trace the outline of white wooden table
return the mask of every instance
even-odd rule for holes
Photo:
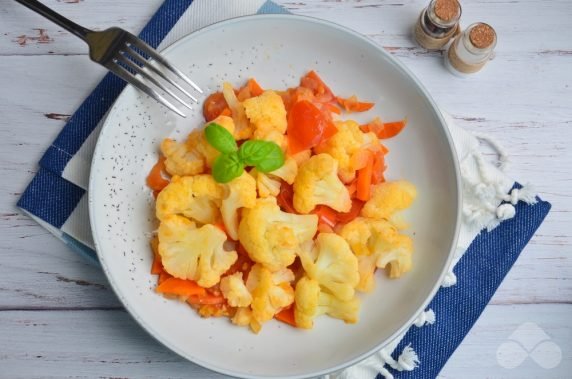
[[[467,338],[440,373],[445,378],[572,378],[572,203],[572,81],[572,1],[566,0],[463,1],[463,25],[479,20],[491,23],[500,35],[496,57],[482,73],[469,80],[456,79],[443,69],[442,54],[419,49],[410,39],[410,28],[425,0],[279,0],[293,13],[319,17],[346,25],[373,38],[400,59],[421,79],[442,107],[452,114],[463,127],[492,135],[506,146],[512,156],[512,172],[519,181],[535,183],[542,197],[553,203],[553,210],[526,249]],[[186,362],[157,343],[142,330],[121,307],[101,271],[80,258],[15,208],[15,203],[37,169],[38,160],[75,109],[105,73],[89,61],[82,42],[14,2],[3,0],[0,4],[0,189],[0,378],[63,377],[219,377],[213,373]],[[163,0],[44,0],[46,4],[84,25],[100,29],[114,25],[138,32]],[[563,356],[556,368],[544,369],[531,359],[510,370],[506,359],[497,359],[497,349],[519,325],[538,324],[559,347]]]

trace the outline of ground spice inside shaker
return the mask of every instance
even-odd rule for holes
[[[460,30],[459,21],[461,14],[461,7],[458,0],[432,0],[429,4],[427,8],[422,11],[414,29],[414,36],[419,45],[427,49],[439,49],[446,45],[452,37],[458,34]]]
[[[497,40],[496,33],[492,27],[485,23],[475,23],[470,26],[452,42],[445,57],[447,66],[453,73],[461,74],[469,74],[477,72],[483,68],[492,55]]]

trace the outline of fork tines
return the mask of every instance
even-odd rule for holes
[[[181,116],[186,117],[167,97],[170,97],[182,105],[192,110],[191,103],[198,104],[198,99],[194,96],[170,76],[173,76],[180,79],[190,86],[199,93],[204,93],[194,82],[160,55],[152,48],[135,36],[131,36],[125,43],[123,48],[116,53],[112,60],[113,63],[108,65],[108,69],[146,94]],[[150,59],[145,58],[146,54]],[[184,100],[185,97],[190,100]],[[148,84],[152,84],[155,88]]]

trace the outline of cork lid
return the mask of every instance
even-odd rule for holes
[[[446,22],[450,22],[456,19],[460,11],[460,3],[456,0],[436,0],[434,6],[434,12],[437,17],[442,20]]]
[[[472,45],[479,49],[484,49],[488,48],[495,43],[496,39],[496,33],[493,28],[489,25],[484,23],[477,23],[471,30],[469,34],[469,39]]]

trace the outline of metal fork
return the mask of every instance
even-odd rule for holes
[[[187,117],[164,96],[169,96],[187,108],[192,109],[191,105],[180,96],[186,96],[191,102],[198,103],[198,99],[167,74],[169,73],[181,79],[202,95],[203,92],[196,84],[159,54],[154,49],[134,35],[120,28],[114,27],[101,31],[92,31],[77,24],[59,14],[36,0],[15,0],[18,2],[62,27],[85,41],[89,47],[89,53],[91,60],[100,64],[116,75],[137,88],[157,101],[181,116]],[[152,83],[159,91],[147,84]],[[175,89],[181,93],[176,94]]]

